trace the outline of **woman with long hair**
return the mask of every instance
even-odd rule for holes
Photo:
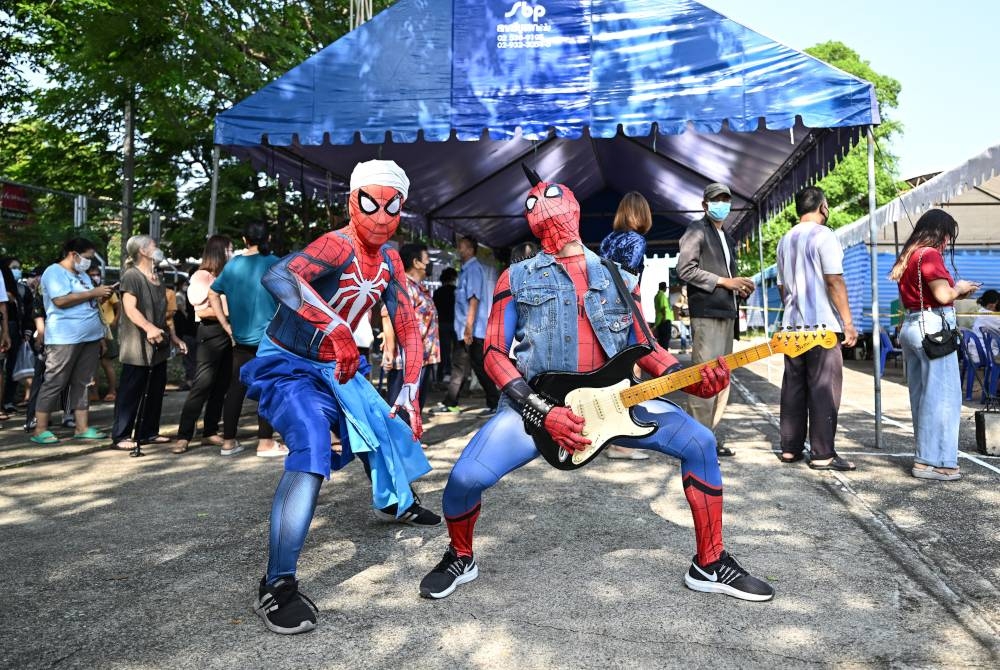
[[[232,254],[232,242],[227,236],[213,235],[207,241],[199,268],[191,277],[187,296],[198,323],[197,340],[197,366],[193,383],[182,410],[176,444],[172,450],[176,455],[186,452],[193,437],[197,420],[204,408],[202,442],[221,446],[224,440],[218,434],[226,393],[230,381],[232,361],[232,343],[230,337],[219,321],[219,313],[214,310],[209,301],[209,292],[212,284],[219,276]],[[235,448],[230,450],[222,449],[222,455],[233,455],[242,448]]]
[[[209,301],[222,327],[231,338],[233,346],[231,376],[223,410],[223,452],[235,453],[241,448],[236,438],[239,421],[247,389],[240,379],[240,371],[245,364],[254,359],[269,324],[277,309],[274,299],[261,283],[263,276],[279,259],[269,253],[268,244],[271,237],[265,222],[251,222],[244,227],[243,239],[246,249],[243,254],[232,259],[211,286],[209,293]],[[261,457],[282,457],[288,455],[288,448],[274,441],[274,428],[258,413],[257,447],[256,454]],[[228,313],[222,308],[222,296],[227,297]]]
[[[150,235],[136,235],[127,240],[125,270],[120,280],[121,306],[118,325],[118,356],[122,366],[120,382],[115,400],[114,424],[112,431],[113,444],[117,449],[132,450],[135,446],[133,432],[137,435],[141,443],[163,443],[169,440],[158,436],[163,396],[167,378],[167,361],[171,342],[183,352],[186,345],[167,328],[167,304],[165,288],[156,271],[156,267],[163,258],[163,253]],[[134,430],[136,421],[141,421],[138,430]]]
[[[639,192],[633,191],[625,194],[620,202],[613,220],[613,232],[602,240],[599,252],[601,256],[617,263],[625,270],[640,277],[644,266],[646,243],[645,236],[652,227],[651,210],[647,201]]]
[[[947,249],[954,270],[954,247],[958,234],[958,225],[952,216],[940,209],[932,209],[921,216],[903,247],[890,273],[890,278],[898,283],[901,304],[907,313],[900,330],[899,339],[904,353],[915,438],[915,456],[911,474],[917,478],[949,481],[961,478],[957,460],[962,398],[957,351],[939,358],[929,358],[923,347],[924,335],[936,333],[947,327],[956,328],[954,301],[974,293],[980,285],[964,280],[955,281],[944,265],[943,252]]]
[[[602,240],[599,251],[601,256],[619,264],[623,270],[641,278],[644,266],[644,258],[646,247],[645,236],[652,227],[651,210],[647,201],[639,192],[633,191],[624,195],[618,206],[613,222],[613,231]],[[627,448],[611,445],[605,449],[606,457],[613,459],[646,460],[650,457],[644,450]]]

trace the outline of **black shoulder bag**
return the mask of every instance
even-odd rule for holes
[[[929,334],[925,333],[924,317],[924,305],[922,291],[923,286],[921,269],[923,256],[926,251],[926,247],[921,251],[918,261],[918,290],[921,314],[919,322],[922,338],[922,346],[928,358],[935,359],[944,357],[957,351],[961,345],[961,335],[958,329],[954,329],[947,325],[942,315],[942,329],[937,333]]]
[[[636,304],[632,294],[628,289],[624,282],[617,265],[613,262],[607,259],[602,258],[601,262],[607,269],[612,278],[618,292],[629,307],[635,320],[640,324],[640,331],[646,339],[644,346],[648,347],[652,352],[655,341],[646,322]]]

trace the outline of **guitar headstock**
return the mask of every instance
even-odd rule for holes
[[[781,353],[790,357],[796,357],[816,347],[821,347],[829,349],[837,345],[839,341],[836,333],[825,328],[814,330],[783,330],[776,333],[772,336],[770,343],[771,348],[774,353]]]

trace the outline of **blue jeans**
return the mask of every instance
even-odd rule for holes
[[[957,352],[937,359],[929,359],[923,349],[920,320],[923,315],[925,333],[931,334],[941,331],[942,321],[954,328],[956,324],[954,310],[950,308],[938,308],[931,310],[908,314],[900,330],[899,340],[904,353],[915,438],[915,461],[932,467],[957,468],[959,431],[962,403],[961,382]]]

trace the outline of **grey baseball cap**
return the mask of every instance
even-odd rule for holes
[[[714,182],[706,186],[704,190],[704,200],[706,201],[723,194],[731,197],[732,195],[730,188],[725,184]]]

